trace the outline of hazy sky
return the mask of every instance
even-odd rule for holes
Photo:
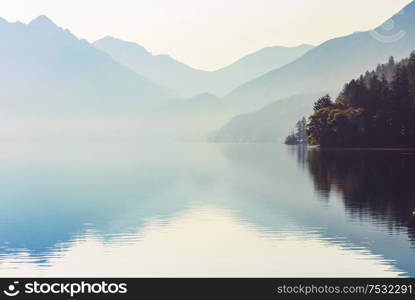
[[[279,45],[292,46],[304,43],[318,44],[330,38],[376,27],[412,0],[235,0],[35,0],[0,0],[0,16],[10,21],[21,21],[26,23],[41,14],[45,14],[62,27],[68,28],[79,37],[93,41],[106,35],[110,35],[139,43],[155,54],[164,53],[169,54],[179,60],[197,68],[212,70],[226,65],[243,56],[266,46]]]

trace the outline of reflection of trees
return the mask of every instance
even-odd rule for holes
[[[369,216],[388,225],[393,228],[404,226],[415,230],[415,217],[411,214],[415,208],[415,153],[403,153],[403,151],[346,151],[311,149],[307,156],[307,165],[314,181],[316,190],[320,192],[323,197],[328,197],[330,191],[335,190],[342,194],[346,208],[353,217]]]
[[[306,161],[308,151],[308,147],[304,145],[294,145],[296,146],[291,146],[287,147],[289,153],[294,156],[296,157],[298,165],[300,166],[304,166]]]

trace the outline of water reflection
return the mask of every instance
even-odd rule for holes
[[[74,237],[68,245],[57,245],[47,256],[47,263],[40,264],[33,260],[28,252],[20,252],[15,255],[4,258],[1,263],[0,274],[7,272],[8,276],[78,276],[87,277],[110,276],[114,277],[137,276],[186,277],[190,276],[205,277],[273,277],[277,276],[302,277],[349,276],[375,276],[383,277],[398,276],[401,272],[379,255],[375,255],[363,248],[358,249],[346,248],[325,239],[318,232],[298,231],[293,230],[258,234],[258,227],[240,220],[234,213],[208,205],[187,210],[171,219],[167,225],[156,218],[149,220],[137,235],[141,239],[137,242],[132,241],[123,243],[118,241],[104,242],[101,234],[91,231],[85,236]]]
[[[305,168],[307,156],[309,151],[309,149],[307,146],[303,145],[299,145],[297,146],[287,146],[288,152],[292,155],[296,157],[297,163],[300,166]]]
[[[346,210],[352,218],[363,219],[369,218],[373,221],[385,224],[392,230],[398,230],[407,229],[412,240],[414,239],[415,219],[413,214],[415,207],[415,152],[404,150],[329,150],[312,149],[308,152],[307,159],[308,169],[314,181],[315,187],[322,197],[328,199],[331,192],[339,192],[342,196]]]
[[[336,172],[323,169],[330,166],[322,164],[321,157],[305,148],[288,148],[288,152],[295,155],[295,160],[290,159],[286,147],[277,145],[140,144],[128,143],[79,144],[67,143],[41,143],[33,145],[4,144],[0,155],[0,184],[2,191],[0,217],[0,276],[263,276],[321,276],[394,276],[415,274],[415,258],[405,232],[390,236],[374,222],[374,215],[366,213],[367,219],[358,224],[349,220],[357,214],[345,214],[340,196],[332,194],[336,183],[318,184],[314,174],[311,181],[308,169],[318,168],[322,182],[329,180],[322,174]],[[321,198],[327,199],[328,205],[322,205]],[[316,189],[326,194],[315,194]],[[402,221],[400,227],[408,228]]]
[[[333,215],[337,220],[328,226],[326,232],[329,237],[344,234],[353,244],[368,247],[374,253],[380,254],[398,268],[405,270],[406,275],[415,277],[415,255],[414,246],[415,236],[414,232],[415,220],[413,213],[415,206],[415,186],[413,180],[415,173],[415,152],[408,150],[342,150],[338,149],[326,150],[314,148],[307,150],[304,163],[302,158],[304,153],[303,149],[290,149],[289,153],[295,154],[301,170],[307,169],[319,199],[327,208],[342,205]],[[348,219],[345,224],[342,220],[344,215]]]

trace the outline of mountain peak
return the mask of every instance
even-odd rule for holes
[[[96,48],[103,50],[108,48],[114,48],[112,47],[120,48],[120,47],[125,50],[128,49],[131,51],[139,51],[146,54],[152,55],[147,49],[140,45],[134,42],[127,41],[108,35],[92,43]]]
[[[377,29],[389,31],[394,30],[402,30],[406,32],[408,30],[413,30],[413,28],[415,24],[415,17],[414,19],[415,13],[415,1],[412,1],[402,9],[378,27]]]
[[[114,37],[109,35],[105,36],[102,38],[94,42],[105,41],[120,41],[120,39]]]
[[[133,46],[138,47],[145,49],[144,47],[134,42],[128,41],[123,40],[109,35],[108,35],[104,37],[94,42],[94,43],[107,42],[116,43]]]
[[[34,26],[39,27],[39,26],[46,27],[56,27],[56,24],[50,19],[45,15],[40,15],[40,16],[36,18],[29,23],[30,26]]]

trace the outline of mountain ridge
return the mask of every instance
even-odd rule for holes
[[[19,23],[0,22],[0,62],[3,66],[0,71],[0,78],[3,83],[0,87],[0,105],[3,109],[3,113],[19,114],[23,112],[27,114],[74,113],[83,113],[87,111],[97,113],[122,111],[138,111],[142,109],[157,106],[172,97],[171,93],[125,67],[115,61],[107,54],[96,49],[85,40],[79,39],[68,30],[58,26],[46,16],[40,16],[27,24]]]
[[[107,53],[119,62],[145,77],[148,77],[162,86],[179,91],[182,97],[189,97],[206,92],[220,96],[224,95],[235,87],[244,82],[252,79],[266,72],[274,67],[283,65],[302,55],[313,47],[310,45],[302,45],[295,47],[266,47],[258,51],[245,56],[226,67],[213,71],[206,71],[194,68],[167,55],[154,55],[142,46],[134,42],[129,42],[109,36],[107,36],[94,42],[93,45],[98,49]]]
[[[215,142],[282,142],[289,131],[300,118],[309,116],[312,112],[313,103],[320,97],[327,93],[334,95],[339,93],[344,85],[352,79],[357,78],[368,70],[373,70],[378,65],[386,62],[391,54],[398,60],[408,56],[415,47],[415,0],[406,7],[372,31],[358,32],[350,35],[329,40],[316,47],[297,60],[281,68],[274,70],[255,80],[247,83],[235,91],[223,99],[223,103],[233,104],[233,111],[239,112],[212,136],[211,140]],[[322,74],[314,74],[317,64],[325,64],[326,69]],[[347,61],[358,66],[357,68],[352,68],[342,59],[334,65],[333,60],[340,58],[348,58]],[[356,49],[362,49],[368,42],[371,46],[364,48],[367,52],[363,55],[355,55]],[[302,84],[307,81],[312,84],[310,89],[303,89]],[[282,93],[277,89],[271,89],[274,85],[286,90]],[[260,83],[262,90],[251,92]],[[308,77],[301,77],[301,71],[305,70]],[[251,101],[250,105],[244,107],[243,101]],[[373,57],[379,57],[378,52],[381,52],[380,59],[375,61]],[[397,38],[393,43],[391,39],[394,34]],[[251,93],[250,98],[242,96]],[[339,73],[341,77],[333,80]],[[382,39],[382,33],[386,40],[375,40]],[[383,51],[382,46],[388,51]],[[282,84],[277,80],[283,80]],[[353,55],[347,56],[348,53]]]
[[[275,69],[253,80],[242,85],[235,89],[225,97],[225,101],[230,103],[241,112],[255,110],[274,101],[297,94],[304,94],[319,90],[339,88],[350,78],[357,76],[366,70],[374,67],[380,62],[386,61],[390,56],[394,56],[398,59],[405,57],[411,50],[415,49],[415,1],[409,4],[402,10],[371,31],[360,32],[328,40],[312,49],[296,60],[280,68]],[[397,37],[395,42],[390,42],[393,37]]]

